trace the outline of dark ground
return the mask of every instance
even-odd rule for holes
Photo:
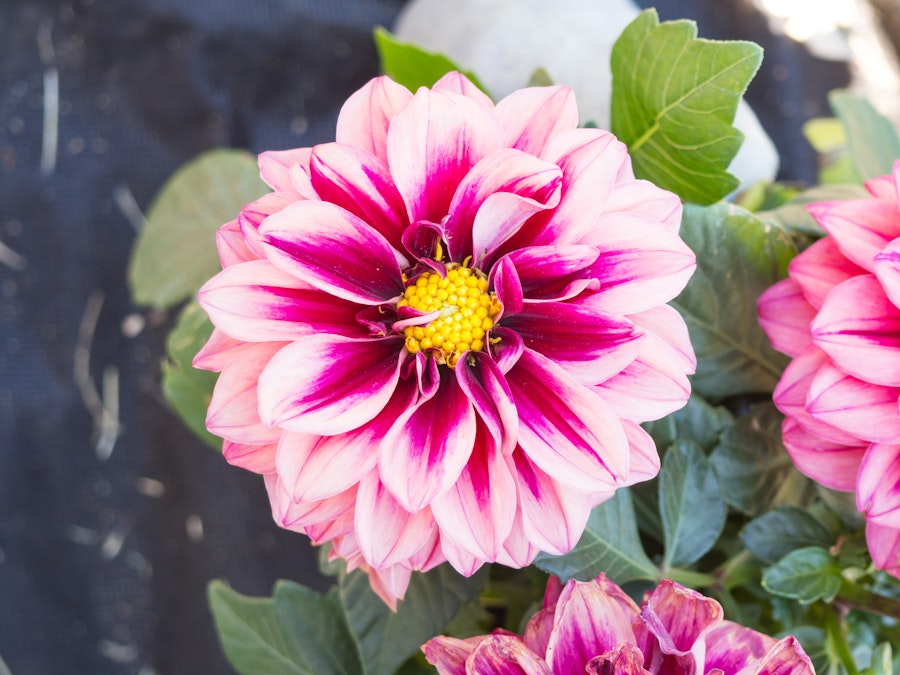
[[[190,0],[0,0],[0,655],[14,675],[227,673],[205,602],[205,583],[221,576],[244,594],[266,595],[277,577],[322,586],[312,550],[301,536],[281,531],[272,523],[261,479],[229,465],[182,427],[162,401],[158,383],[163,341],[171,316],[149,314],[131,303],[125,283],[126,264],[135,235],[135,208],[145,210],[162,183],[181,163],[214,146],[245,147],[255,152],[331,141],[339,104],[378,71],[370,28],[392,23],[402,0]],[[730,0],[656,2],[661,19],[694,17],[705,37],[754,39],[766,46],[766,59],[748,96],[783,155],[782,178],[815,180],[814,158],[798,128],[806,118],[828,114],[824,92],[847,82],[845,67],[810,59],[797,44],[769,35],[764,21]],[[96,391],[112,400],[117,377],[120,432],[113,446],[98,435]],[[58,76],[58,145],[55,154],[43,145],[45,78]]]

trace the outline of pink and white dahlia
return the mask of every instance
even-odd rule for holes
[[[569,88],[527,88],[496,104],[456,72],[414,94],[386,77],[376,78],[350,97],[339,115],[335,142],[260,156],[261,175],[274,191],[248,206],[217,235],[223,270],[199,291],[199,301],[215,325],[215,333],[194,361],[198,367],[221,371],[206,421],[210,431],[224,438],[224,456],[233,464],[264,474],[277,523],[332,545],[334,553],[370,571],[374,586],[389,602],[403,595],[411,570],[426,570],[446,560],[465,575],[488,561],[527,566],[539,550],[565,553],[579,540],[591,508],[622,486],[652,477],[658,471],[657,449],[638,423],[668,414],[685,404],[695,361],[684,322],[666,303],[679,293],[696,267],[693,254],[678,236],[682,206],[676,196],[634,177],[625,146],[606,131],[577,128],[577,109]]]
[[[856,492],[857,508],[866,517],[868,547],[877,566],[900,578],[900,351],[900,163],[896,163],[892,174],[871,180],[865,185],[873,197],[811,204],[807,208],[828,234],[791,261],[788,277],[765,292],[758,303],[760,322],[775,347],[793,358],[774,392],[774,402],[785,415],[783,441],[797,468],[821,484],[836,490]]]
[[[667,579],[645,596],[640,608],[618,586],[602,575],[588,583],[571,580],[563,587],[551,577],[542,608],[530,619],[522,636],[502,631],[463,640],[439,635],[421,647],[440,675],[566,675],[587,674],[668,675],[814,675],[813,665],[797,640],[791,636],[778,640],[724,619],[720,603]]]

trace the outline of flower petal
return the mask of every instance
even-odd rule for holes
[[[815,675],[815,670],[811,661],[804,651],[799,641],[793,636],[786,636],[772,647],[755,668],[754,675]]]
[[[264,259],[228,266],[206,283],[198,292],[198,301],[216,326],[233,338],[247,342],[290,341],[302,336],[323,333],[363,337],[367,330],[356,321],[356,315],[361,308],[356,303],[333,296],[281,270]]]
[[[452,71],[445,74],[439,78],[431,88],[434,90],[451,92],[465,96],[484,106],[489,109],[493,109],[494,105],[492,99],[480,89],[470,80],[463,74],[457,71]]]
[[[794,419],[789,417],[783,424],[782,435],[784,446],[798,470],[816,482],[827,488],[840,491],[853,491],[856,486],[857,474],[868,445],[849,445],[837,443],[809,432]]]
[[[356,486],[333,497],[318,501],[297,503],[293,500],[276,474],[265,474],[265,482],[273,512],[274,521],[284,528],[304,533],[307,526],[334,520],[353,510],[356,500],[357,490]]]
[[[866,515],[867,521],[885,527],[900,528],[900,445],[875,443],[870,446],[863,459],[859,471],[856,487],[857,509]]]
[[[227,439],[223,441],[222,453],[227,462],[235,466],[260,474],[267,474],[275,471],[275,463],[277,444],[273,443],[263,445],[236,443]]]
[[[673,232],[677,233],[680,228],[682,217],[682,203],[676,194],[660,188],[647,180],[622,180],[621,174],[616,184],[604,207],[605,213],[625,212],[639,214],[651,220],[660,222]]]
[[[316,199],[317,195],[309,182],[308,172],[310,157],[310,148],[298,148],[279,151],[266,151],[260,154],[258,160],[260,175],[264,182],[277,192],[296,193],[295,198],[299,196],[306,199]],[[294,171],[294,167],[298,167],[301,171]]]
[[[817,310],[821,307],[826,295],[836,286],[851,277],[866,273],[866,271],[846,258],[840,250],[832,237],[823,237],[790,261],[788,268],[790,276],[799,286],[806,300]]]
[[[480,640],[466,640],[440,635],[429,640],[421,646],[421,650],[425,655],[426,660],[436,667],[439,675],[466,675],[465,661]]]
[[[832,236],[843,254],[857,265],[871,272],[873,257],[893,239],[900,236],[900,220],[897,213],[897,206],[887,200],[873,199],[857,199],[815,203],[807,205],[807,209],[824,229]]]
[[[339,434],[359,427],[375,417],[389,401],[397,384],[402,360],[402,340],[394,337],[374,340],[357,340],[340,336],[322,334],[303,337],[285,347],[272,358],[259,379],[259,406],[263,422],[270,426],[282,426],[293,431],[326,435]]]
[[[458,384],[469,399],[503,455],[509,455],[514,449],[518,435],[518,418],[508,385],[498,364],[489,356],[482,352],[471,352],[466,359],[461,359],[456,368]]]
[[[687,654],[693,652],[701,658],[698,665],[702,665],[703,651],[697,652],[697,647],[702,647],[702,640],[705,634],[719,625],[723,619],[723,610],[720,604],[713,599],[678,584],[669,579],[665,579],[652,591],[645,601],[640,615],[649,629],[657,639],[660,650],[667,655]]]
[[[622,425],[628,439],[629,447],[630,464],[628,477],[625,484],[629,485],[649,480],[657,476],[660,469],[660,458],[653,438],[637,423],[627,420],[621,420]]]
[[[880,252],[874,258],[874,270],[888,297],[895,306],[900,307],[900,238],[893,240]]]
[[[363,304],[377,305],[400,297],[404,290],[400,266],[408,263],[381,234],[354,215],[335,205],[316,201],[296,202],[266,219],[260,228],[267,256],[276,266],[318,288],[341,298]]]
[[[587,664],[585,670],[588,675],[651,675],[650,671],[644,668],[644,655],[634,644],[622,643],[616,647],[594,658]]]
[[[352,95],[344,104],[338,116],[335,140],[340,143],[353,145],[374,155],[385,161],[387,160],[387,143],[388,129],[394,117],[412,101],[413,95],[404,87],[385,76],[373,79]]]
[[[724,621],[706,635],[706,656],[703,670],[708,673],[712,669],[718,668],[725,673],[740,673],[743,668],[756,664],[777,643],[774,639],[757,631],[730,621]]]
[[[550,360],[526,348],[515,365],[506,375],[520,418],[519,444],[532,461],[550,476],[571,489],[583,492],[605,492],[621,483],[627,475],[629,462],[627,440],[617,417],[601,398],[572,378]]]
[[[759,298],[757,304],[759,323],[775,349],[791,357],[797,356],[811,343],[810,326],[816,314],[815,308],[808,302],[799,284],[792,279],[785,279],[768,288]]]
[[[382,480],[401,505],[411,511],[418,511],[452,486],[459,477],[471,454],[476,434],[476,419],[474,409],[452,373],[442,369],[440,386],[433,397],[420,401],[399,417],[383,439],[379,467]]]
[[[471,675],[489,674],[494,675],[554,675],[552,670],[545,661],[531,651],[518,636],[498,634],[492,634],[478,644],[466,661],[466,674]]]
[[[591,281],[590,267],[597,259],[599,252],[595,247],[579,245],[567,246],[533,246],[514,251],[503,258],[513,263],[520,280],[524,296],[529,300],[564,300],[584,290]]]
[[[234,358],[242,351],[253,348],[253,344],[233,339],[218,328],[214,328],[208,340],[195,355],[192,362],[193,368],[219,372]]]
[[[889,301],[877,279],[872,274],[852,278],[842,283],[830,292],[811,326],[813,342],[829,355],[838,367],[854,376],[872,383],[890,386],[900,386],[900,310]]]
[[[515,267],[509,257],[504,257],[492,269],[489,278],[489,285],[495,292],[502,306],[501,312],[497,318],[498,322],[502,317],[517,314],[523,308],[523,290]]]
[[[245,240],[238,220],[235,219],[221,226],[216,233],[216,243],[220,261],[223,268],[233,264],[258,259],[257,255],[249,248]]]
[[[880,526],[869,521],[866,525],[866,535],[867,545],[873,561],[876,567],[886,571],[895,577],[900,575],[900,529]]]
[[[515,148],[538,157],[542,157],[550,141],[559,134],[576,129],[578,125],[578,109],[572,89],[566,86],[550,86],[546,87],[530,87],[514,91],[496,104],[496,114],[502,127],[506,146]]]

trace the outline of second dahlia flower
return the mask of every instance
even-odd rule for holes
[[[217,235],[223,270],[200,290],[199,299],[216,328],[194,365],[221,371],[206,421],[210,431],[223,437],[226,460],[264,475],[276,521],[333,547],[333,553],[369,571],[374,588],[390,603],[403,595],[411,570],[426,570],[446,560],[465,575],[489,560],[524,567],[540,550],[563,554],[579,540],[591,508],[622,486],[655,476],[659,465],[655,445],[638,423],[673,412],[686,402],[695,361],[682,317],[666,303],[680,292],[695,268],[694,256],[678,236],[682,206],[676,196],[634,177],[625,146],[606,131],[577,128],[577,110],[569,88],[525,88],[495,104],[464,77],[454,72],[414,94],[384,76],[371,81],[346,102],[337,121],[336,142],[260,156],[261,175],[274,191],[246,208]]]
[[[760,322],[776,349],[793,357],[774,393],[774,402],[785,415],[783,441],[797,468],[827,488],[856,492],[857,507],[867,520],[866,537],[875,565],[900,578],[900,355],[900,165],[895,163],[893,173],[867,182],[871,198],[815,203],[807,208],[828,234],[792,260],[788,277],[765,292],[759,300]]]
[[[542,608],[529,620],[523,636],[500,631],[464,640],[439,636],[423,645],[422,650],[441,675],[574,675],[579,674],[678,675],[814,675],[813,665],[796,638],[789,636],[779,641],[753,630],[723,619],[723,610],[717,601],[667,579],[646,595],[640,608],[619,587],[602,575],[588,583],[571,580],[562,587],[551,577]]]

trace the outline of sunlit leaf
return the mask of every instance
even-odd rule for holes
[[[752,42],[698,40],[696,24],[687,20],[659,23],[656,10],[644,10],[623,32],[613,47],[611,61],[613,75],[611,121],[612,132],[628,145],[636,175],[674,192],[687,201],[702,204],[713,203],[736,188],[740,182],[726,170],[743,142],[743,134],[732,125],[740,98],[761,63],[762,49]]]

